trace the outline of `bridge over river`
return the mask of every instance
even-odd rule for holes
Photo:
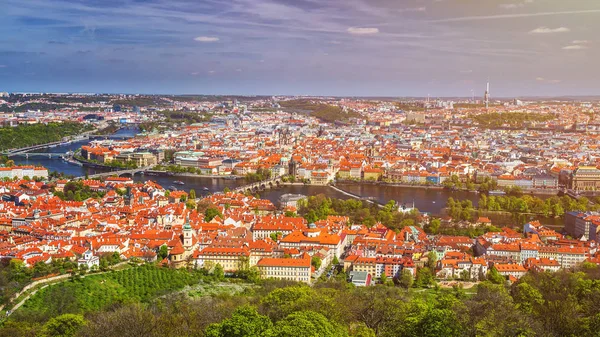
[[[15,156],[23,157],[27,158],[35,156],[41,156],[49,158],[63,157],[69,155],[66,153],[40,153],[30,152],[27,152],[23,153],[14,153],[7,156],[12,157],[17,157]]]

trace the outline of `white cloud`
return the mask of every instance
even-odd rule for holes
[[[579,44],[575,45],[572,45],[566,46],[561,49],[565,50],[580,50],[587,49],[587,47]]]
[[[524,6],[525,5],[520,3],[518,4],[514,4],[510,3],[512,4],[500,4],[497,6],[503,9],[513,9],[520,8]]]
[[[379,33],[379,29],[378,28],[364,27],[351,27],[346,30],[351,34],[358,35],[364,35],[375,34]]]
[[[5,68],[8,66],[0,64],[0,68]]]
[[[219,41],[219,39],[218,37],[200,36],[193,39],[196,41],[201,42],[214,42]]]
[[[473,70],[469,69],[465,69],[467,70],[461,70],[460,73],[466,74],[473,73]]]
[[[516,13],[495,15],[475,16],[456,17],[440,19],[436,20],[432,20],[429,22],[458,22],[467,21],[490,20],[522,18],[549,16],[570,15],[579,14],[583,14],[600,13],[600,9],[593,9],[589,10],[568,11],[550,12],[528,13]]]
[[[573,40],[572,43],[575,44],[587,44],[591,41],[585,40]]]
[[[426,7],[419,7],[415,8],[410,8],[402,9],[399,11],[404,12],[423,12],[427,10]]]
[[[538,77],[537,76],[536,81],[551,84],[557,84],[562,82],[561,80],[555,79],[546,79],[542,77]]]
[[[208,71],[209,74],[213,74],[216,72],[213,70]]]
[[[195,76],[199,75],[199,72],[191,72],[190,75]]]
[[[542,34],[559,33],[570,32],[570,29],[566,27],[551,28],[543,26],[535,29],[529,32],[531,34]]]
[[[234,71],[238,72],[242,72],[242,69],[239,68]]]

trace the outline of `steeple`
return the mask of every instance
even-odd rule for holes
[[[183,228],[184,232],[186,230],[190,230],[192,229],[190,223],[189,212],[188,215],[186,217],[186,221],[184,225],[183,224]]]
[[[184,248],[188,251],[192,248],[193,244],[192,235],[192,228],[189,222],[189,213],[186,218],[186,222],[183,227],[183,244]]]

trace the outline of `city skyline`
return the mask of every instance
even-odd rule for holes
[[[490,97],[589,95],[600,94],[600,86],[593,81],[600,73],[600,68],[591,66],[599,55],[594,33],[600,27],[600,3],[589,0],[567,2],[548,0],[465,1],[458,3],[448,0],[370,1],[304,1],[236,0],[226,4],[216,1],[63,1],[35,0],[26,2],[7,0],[1,15],[0,86],[2,91],[35,92],[124,92],[128,93],[359,96],[471,97],[471,89],[477,97],[482,97],[488,78],[492,85]]]

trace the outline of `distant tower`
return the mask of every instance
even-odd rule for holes
[[[186,222],[183,227],[183,232],[184,240],[183,245],[186,250],[190,250],[192,248],[193,244],[192,235],[193,231],[191,226],[189,222],[189,214],[186,219]]]
[[[490,90],[490,85],[488,81],[487,84],[486,90],[484,96],[485,107],[487,110],[489,106]]]

